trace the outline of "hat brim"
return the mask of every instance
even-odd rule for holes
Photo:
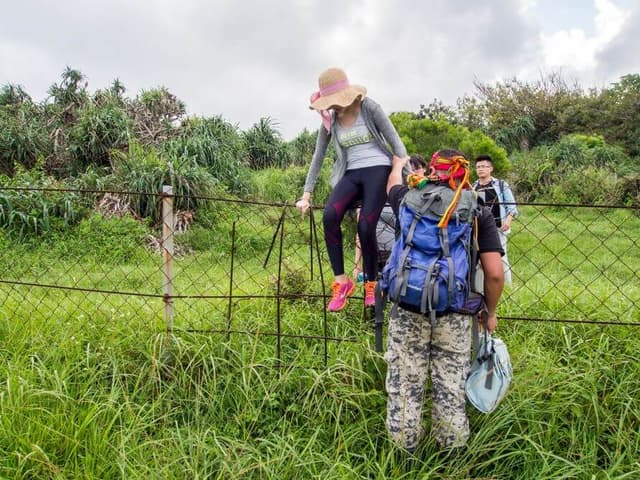
[[[350,85],[350,86],[332,94],[320,97],[310,104],[309,108],[316,110],[328,110],[330,106],[338,105],[336,106],[346,107],[352,103],[359,95],[362,99],[366,96],[367,90],[364,86],[358,85]]]

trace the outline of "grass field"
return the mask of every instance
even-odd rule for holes
[[[469,408],[472,432],[469,448],[455,459],[443,456],[429,436],[411,460],[388,441],[385,430],[384,360],[374,351],[372,329],[363,323],[360,303],[354,300],[343,313],[325,318],[321,301],[311,296],[276,300],[279,244],[263,269],[278,217],[276,211],[258,225],[237,227],[234,282],[229,286],[230,223],[193,231],[178,241],[187,252],[176,260],[176,294],[193,296],[176,300],[175,334],[166,338],[160,297],[162,277],[158,255],[144,247],[145,230],[133,222],[125,229],[114,220],[95,219],[71,233],[26,244],[0,237],[0,281],[62,285],[82,290],[46,289],[31,285],[0,282],[0,477],[13,479],[226,478],[369,478],[640,479],[640,339],[637,326],[599,325],[502,320],[498,332],[510,348],[515,377],[511,390],[496,412],[486,416]],[[638,305],[640,260],[633,249],[640,232],[637,216],[615,212],[581,215],[525,209],[514,230],[509,249],[516,277],[499,310],[503,316],[549,319],[590,319],[639,322]],[[280,282],[280,293],[322,293],[317,267],[310,283],[306,226],[294,224],[293,216],[284,237],[282,261],[287,277]],[[219,334],[186,331],[208,329],[225,331],[226,327],[250,333]],[[325,342],[313,337],[326,335],[350,340]],[[235,294],[229,319],[229,287]],[[138,294],[127,296],[104,293],[113,290]],[[280,331],[291,336],[279,338],[270,334]],[[624,256],[625,267],[612,260]],[[323,260],[325,282],[330,276]]]

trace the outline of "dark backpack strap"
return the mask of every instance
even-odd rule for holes
[[[447,228],[441,228],[439,231],[440,242],[443,255],[447,262],[448,266],[448,291],[449,305],[452,305],[454,302],[454,286],[455,282],[454,271],[454,265],[452,257],[451,258],[449,237]]]
[[[440,199],[440,195],[436,194],[432,194],[424,204],[417,210],[414,213],[413,219],[405,240],[405,244],[412,244],[413,240],[414,233],[418,223],[424,214],[431,206],[435,201]]]
[[[479,293],[480,291],[476,283],[476,276],[479,258],[479,247],[477,235],[478,235],[478,212],[477,208],[474,212],[474,217],[472,223],[469,250],[469,257],[470,263],[469,267],[467,283],[469,287],[469,294],[474,293]],[[481,296],[484,300],[484,295]]]
[[[375,303],[374,329],[375,335],[375,344],[376,352],[382,352],[382,335],[384,320],[384,312],[387,301],[387,292],[382,289],[379,281],[378,281],[374,291]]]
[[[439,295],[438,284],[437,279],[439,271],[437,261],[430,264],[425,277],[425,281],[422,292],[420,309],[421,313],[425,313],[428,311],[433,311],[433,304],[437,303]]]
[[[396,299],[403,295],[405,295],[408,281],[408,270],[405,268],[409,252],[413,246],[413,238],[417,225],[424,214],[428,210],[435,200],[441,197],[438,195],[430,195],[426,202],[419,209],[414,212],[413,218],[408,232],[404,240],[404,248],[398,263],[398,280],[391,297]],[[405,203],[404,208],[407,208]]]

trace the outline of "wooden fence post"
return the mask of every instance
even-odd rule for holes
[[[164,312],[164,318],[166,326],[167,337],[172,330],[174,317],[173,298],[173,267],[174,245],[174,239],[175,217],[173,207],[173,198],[172,186],[168,185],[164,185],[162,195],[162,215],[163,223],[162,230],[163,268],[163,290]]]

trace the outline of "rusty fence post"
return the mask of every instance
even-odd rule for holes
[[[164,185],[162,195],[162,217],[163,221],[162,232],[163,266],[163,288],[164,318],[168,337],[173,327],[174,314],[173,295],[173,268],[174,246],[174,237],[175,217],[173,207],[174,196],[171,185]]]

